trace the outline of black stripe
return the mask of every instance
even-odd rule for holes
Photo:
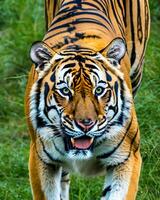
[[[73,129],[72,129],[64,124],[61,126],[62,130],[64,130],[64,132],[68,131],[65,129],[67,129],[72,132],[73,132]],[[69,124],[69,123],[68,122],[68,124]]]
[[[92,64],[87,64],[86,62],[85,67],[91,69],[96,69],[97,71],[97,67],[96,66]]]
[[[82,7],[82,3],[81,0],[75,0],[77,5],[77,6],[81,8]]]
[[[71,180],[69,179],[63,180],[62,178],[61,182],[63,182],[67,183]]]
[[[141,43],[142,43],[143,37],[142,25],[141,18],[140,6],[140,2],[141,1],[137,0],[137,32],[138,38],[140,42]]]
[[[58,1],[54,1],[53,4],[54,4],[53,13],[53,19],[56,15],[56,8]],[[54,0],[52,0],[52,1],[53,1]]]
[[[69,115],[68,117],[67,115],[63,117],[66,122],[71,126],[73,126],[72,123],[73,122],[69,119]]]
[[[68,69],[67,69],[63,75],[63,78],[64,80],[67,74],[71,74],[72,73],[72,69],[70,68]]]
[[[66,56],[71,55],[77,55],[77,52],[82,53],[84,55],[92,56],[96,56],[98,54],[91,49],[83,47],[77,48],[77,45],[72,45],[74,46],[69,46],[68,49],[63,50],[63,52],[59,54],[62,55]]]
[[[61,6],[59,7],[62,7],[65,1],[66,0],[62,0],[61,2]]]
[[[68,175],[69,173],[65,171],[62,171],[62,177],[64,177]]]
[[[137,75],[139,76],[135,75],[138,76],[136,78],[133,82],[132,80],[132,85],[133,91],[136,87],[137,89],[137,87],[141,81],[140,82],[142,75],[141,73],[143,72],[141,70],[139,74]]]
[[[102,197],[105,197],[107,193],[111,191],[111,186],[109,184],[109,186],[105,188],[102,192]]]
[[[121,0],[123,1],[124,11],[124,21],[125,27],[127,27],[127,23],[126,12],[126,0]]]
[[[131,58],[131,67],[134,63],[136,58],[135,45],[135,35],[134,37],[135,32],[134,28],[133,17],[134,16],[133,9],[132,1],[130,1],[130,20],[131,32],[130,30],[131,34],[132,45]]]
[[[37,123],[37,127],[40,128],[45,127],[46,126],[46,122],[44,121],[42,117],[40,117],[37,113],[36,119]]]
[[[138,134],[139,130],[139,128],[137,128],[136,132],[133,138],[130,138],[129,134],[128,136],[131,140],[131,145],[130,149],[131,149]]]
[[[103,115],[103,120],[97,125],[100,126],[106,121],[106,117],[104,116]]]
[[[47,0],[45,0],[45,19],[46,25],[45,23],[46,29],[47,32],[49,26],[48,25],[48,19],[47,6]]]
[[[69,68],[71,68],[75,67],[76,64],[74,63],[70,63],[65,65],[64,64],[63,69]]]
[[[62,8],[67,6],[71,4],[74,5],[75,5],[76,2],[73,0],[74,1],[66,2],[64,1],[61,5]]]
[[[83,67],[82,64],[83,63],[85,62],[85,58],[80,55],[75,55],[75,60],[79,62],[80,67]]]
[[[62,4],[62,8],[70,5],[73,5],[72,9],[78,9],[82,7],[84,5],[88,5],[94,8],[96,8],[96,10],[100,10],[105,13],[106,13],[105,5],[104,7],[101,2],[102,1],[98,1],[98,2],[95,0],[95,4],[96,2],[101,8],[101,9],[94,4],[93,4],[89,2],[81,2],[77,4],[79,5],[76,5],[74,4],[78,2],[73,1],[64,3]]]

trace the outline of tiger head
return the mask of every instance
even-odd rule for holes
[[[33,84],[30,95],[30,117],[34,128],[39,136],[47,140],[53,140],[54,143],[59,151],[63,151],[68,156],[76,159],[77,157],[84,159],[92,156],[98,144],[117,136],[120,132],[124,131],[129,118],[132,103],[131,93],[124,79],[121,69],[120,62],[126,52],[126,46],[124,42],[121,38],[114,39],[103,52],[95,52],[89,49],[84,49],[73,46],[58,53],[56,53],[43,42],[38,42],[33,45],[30,53],[32,61],[34,62],[38,77],[37,81]]]

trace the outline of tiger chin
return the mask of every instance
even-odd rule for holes
[[[68,15],[69,20],[73,15],[78,17],[77,21],[73,19],[72,23],[73,27],[61,24],[62,14],[66,15],[65,12],[70,12],[68,6],[72,6],[72,2],[68,3],[63,1],[65,10],[61,9],[58,15],[45,36],[43,41],[34,43],[31,48],[30,52],[30,56],[33,63],[29,76],[26,92],[25,105],[27,122],[31,139],[29,165],[29,174],[33,197],[34,200],[69,200],[69,196],[70,174],[75,173],[85,176],[94,176],[101,175],[105,176],[104,184],[100,198],[102,200],[135,200],[138,188],[138,184],[141,166],[140,143],[140,136],[133,98],[133,87],[130,73],[131,65],[130,50],[127,45],[126,40],[118,34],[109,34],[108,28],[106,29],[103,23],[88,19],[91,24],[95,23],[95,32],[90,29],[87,33],[88,24],[85,28],[86,34],[81,34],[84,29],[83,23],[89,23],[79,19],[77,13],[81,11],[80,6],[91,6],[91,4],[79,2],[73,9]],[[99,18],[96,20],[104,20],[104,12],[98,11],[95,15],[95,8],[98,4],[94,2],[96,4],[94,9],[89,10],[89,16]],[[108,37],[107,46],[103,40],[104,36],[99,33],[108,32],[107,39]],[[135,91],[139,85],[139,80],[136,79]],[[105,22],[111,26],[111,23],[106,18]],[[63,35],[68,33],[68,37]],[[76,12],[75,11],[76,6],[78,6]],[[100,30],[101,28],[102,32],[96,32]]]

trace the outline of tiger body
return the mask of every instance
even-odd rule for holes
[[[140,138],[138,124],[133,99],[140,84],[142,75],[142,65],[149,33],[149,16],[148,3],[146,0],[136,1],[130,0],[126,2],[124,1],[101,0],[91,1],[83,0],[71,1],[67,0],[51,1],[45,1],[46,8],[47,30],[42,43],[35,43],[31,49],[31,58],[35,64],[30,71],[26,93],[26,113],[29,130],[31,136],[30,157],[30,177],[34,200],[69,200],[69,174],[74,172],[85,176],[106,175],[101,200],[134,200],[136,196],[141,165],[141,158],[139,148]]]

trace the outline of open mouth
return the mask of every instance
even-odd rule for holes
[[[83,137],[75,138],[67,138],[67,145],[65,146],[69,147],[66,149],[70,150],[68,149],[84,150],[88,150],[91,149],[91,148],[93,145],[94,138],[93,138],[86,136],[81,136]]]

